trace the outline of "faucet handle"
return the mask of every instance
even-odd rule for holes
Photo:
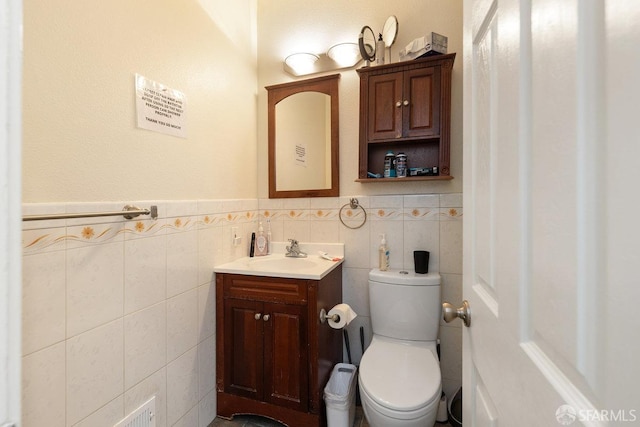
[[[300,243],[295,239],[288,239],[292,246],[296,246]]]

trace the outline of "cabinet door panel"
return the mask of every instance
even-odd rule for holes
[[[262,320],[255,318],[256,313],[261,313],[263,303],[249,300],[227,299],[225,303],[225,311],[226,315],[225,324],[225,376],[226,380],[225,391],[231,393],[255,399],[262,399],[263,392],[262,388],[263,366],[262,362],[263,346],[262,338],[264,325]]]
[[[404,107],[404,121],[405,137],[431,136],[440,134],[440,67],[429,67],[426,68],[408,71],[406,72],[404,84],[405,86],[404,93],[409,105]]]
[[[368,139],[372,140],[398,138],[402,136],[402,108],[395,105],[399,102],[402,103],[402,72],[382,75],[372,76],[369,81],[369,95],[370,97],[368,117]]]
[[[305,310],[306,306],[264,303],[265,313],[269,314],[270,318],[265,324],[264,335],[264,401],[299,410],[306,411],[308,407],[308,375],[307,328]]]

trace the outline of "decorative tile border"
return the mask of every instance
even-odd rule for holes
[[[439,213],[440,220],[453,221],[457,220],[461,221],[463,218],[463,209],[461,208],[440,208],[440,215]]]
[[[367,216],[373,220],[403,220],[403,213],[402,208],[372,208],[367,211]]]
[[[180,215],[181,202],[158,202],[159,219],[144,218],[129,220],[117,217],[101,217],[67,220],[43,221],[37,225],[33,222],[23,223],[22,240],[23,254],[26,255],[107,243],[127,239],[135,239],[167,234],[186,232],[203,228],[219,227],[251,223],[257,220],[259,213],[255,210],[244,210],[228,212],[215,212],[198,215]],[[79,204],[55,204],[26,204],[24,210],[30,214],[35,214],[48,212],[83,211],[89,212],[102,211],[95,203]],[[194,201],[184,201],[184,212],[191,214],[197,212],[197,205],[203,208],[226,207],[249,207],[252,203],[245,201],[239,201],[235,204],[230,201],[206,201],[200,205]],[[142,206],[157,204],[154,202],[141,202],[136,204]],[[175,216],[167,217],[168,211]]]
[[[152,220],[154,219],[143,219],[125,223],[122,231],[128,241],[130,239],[142,238],[165,234],[165,227],[166,221],[163,219]]]
[[[416,221],[417,220],[422,220],[439,221],[440,208],[408,208],[404,208],[403,213],[403,218],[406,220]]]
[[[23,255],[26,255],[66,249],[66,241],[64,237],[66,229],[58,227],[58,228],[23,230],[22,235],[22,239]]]
[[[23,255],[32,254],[106,243],[126,239],[142,238],[160,235],[185,232],[193,230],[255,223],[259,220],[284,221],[339,221],[340,210],[342,205],[342,218],[349,223],[362,220],[364,213],[360,208],[355,209],[340,204],[351,198],[344,196],[326,201],[307,199],[279,200],[257,199],[185,201],[150,201],[132,202],[139,206],[158,205],[159,219],[142,218],[131,220],[112,218],[88,218],[82,221],[76,220],[43,221],[39,224],[23,223]],[[358,196],[367,213],[367,221],[462,221],[463,213],[462,205],[462,193],[444,194],[373,196]],[[113,207],[119,203],[86,203],[46,204],[25,204],[22,211],[32,214],[51,212],[95,211],[101,207]],[[337,206],[324,208],[320,206]]]
[[[101,244],[117,241],[123,241],[124,237],[122,231],[124,228],[124,224],[120,223],[113,223],[111,224],[81,225],[79,226],[67,227],[64,238],[67,242],[67,249],[75,248],[84,246],[88,244],[92,245]]]

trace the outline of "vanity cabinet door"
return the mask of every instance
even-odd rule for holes
[[[225,381],[225,392],[262,401],[263,395],[263,334],[264,322],[262,318],[262,311],[263,303],[258,301],[229,298],[224,301],[225,319],[224,323]]]
[[[264,313],[263,317],[264,331],[264,401],[278,405],[302,411],[308,411],[308,354],[306,306],[289,304],[264,303]]]

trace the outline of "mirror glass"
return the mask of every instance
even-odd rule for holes
[[[376,38],[374,33],[372,29],[368,26],[364,26],[361,31],[359,35],[359,47],[360,53],[362,57],[365,61],[365,66],[369,66],[369,63],[375,58],[375,54]]]
[[[268,93],[269,185],[269,198],[302,197],[326,197],[339,195],[338,158],[338,81],[340,74],[317,78],[267,87]]]
[[[277,142],[275,156],[277,172],[276,179],[276,190],[281,191],[287,191],[305,189],[331,189],[331,131],[330,127],[331,119],[331,97],[326,94],[310,91],[297,93],[284,99],[277,104],[275,114],[276,138]],[[304,138],[299,137],[304,134]]]
[[[385,43],[385,48],[390,48],[394,43],[396,39],[398,31],[398,22],[396,17],[392,15],[387,18],[383,27],[382,36]]]

